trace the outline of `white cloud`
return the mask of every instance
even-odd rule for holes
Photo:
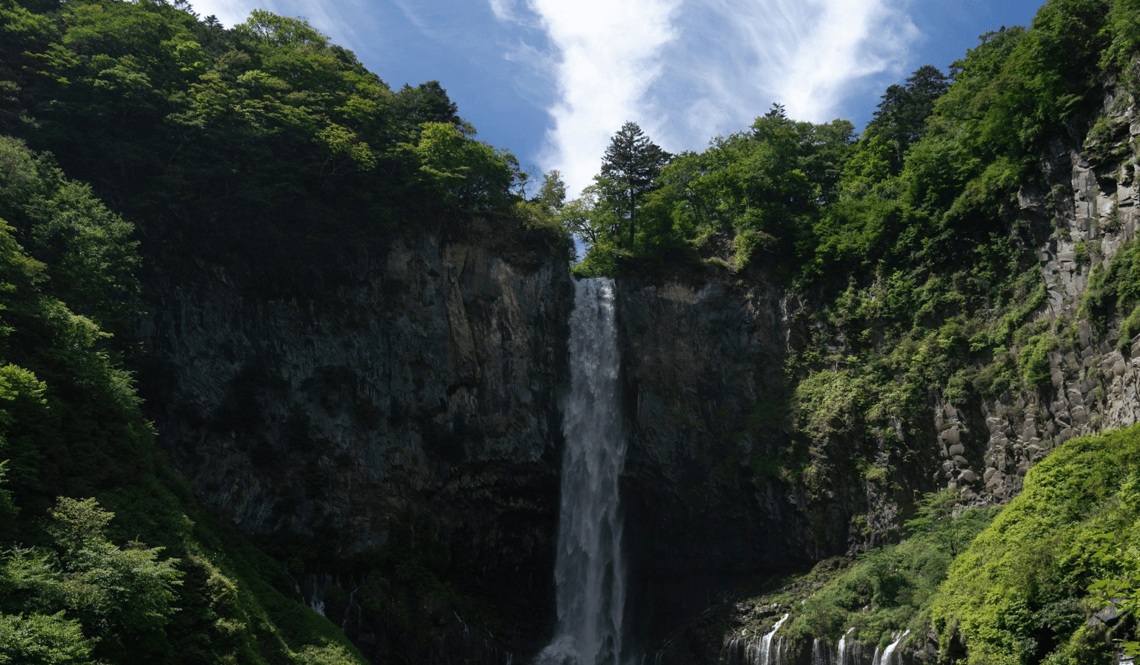
[[[662,51],[677,36],[672,17],[681,0],[585,0],[571,4],[560,0],[528,0],[528,6],[541,20],[557,53],[555,68],[559,99],[549,110],[554,122],[546,137],[546,150],[540,158],[544,169],[557,168],[563,173],[569,190],[575,193],[590,183],[590,178],[599,170],[601,157],[611,136],[628,119],[651,125],[640,104],[663,69]]]
[[[244,22],[252,10],[265,7],[264,3],[251,0],[247,2],[228,0],[191,0],[192,9],[204,18],[213,15],[227,28],[232,27],[237,24]]]
[[[682,108],[686,117],[662,125],[661,144],[670,150],[700,149],[711,136],[743,130],[775,103],[784,104],[790,118],[826,123],[840,115],[843,103],[852,93],[879,88],[901,77],[909,47],[921,36],[899,0],[688,0],[678,19],[684,27],[680,38],[667,56],[674,79],[658,81],[654,87],[659,105],[653,112],[662,117],[677,115]]]
[[[671,151],[703,148],[711,137],[743,129],[774,102],[784,103],[790,118],[820,122],[834,119],[844,98],[869,77],[888,73],[898,77],[909,46],[920,34],[898,0],[583,0],[574,4],[558,0],[526,0],[527,8],[539,18],[554,50],[550,75],[558,82],[557,97],[547,107],[553,122],[541,160],[544,169],[559,168],[574,194],[591,181],[611,136],[627,120],[635,120],[659,144]],[[488,0],[497,19],[521,23],[516,0]]]
[[[516,0],[488,0],[493,13],[498,20],[506,22],[518,22],[519,19],[515,13]]]
[[[362,27],[360,23],[361,17],[366,15],[366,0],[339,0],[334,3],[311,0],[191,0],[194,11],[204,17],[214,14],[227,28],[243,23],[254,9],[263,9],[282,16],[302,18],[319,31],[331,38],[331,42],[346,46],[362,42],[357,31]]]

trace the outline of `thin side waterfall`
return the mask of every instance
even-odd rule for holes
[[[877,660],[875,665],[891,665],[891,660],[896,648],[909,633],[909,629],[908,629],[886,648],[882,655],[881,661]]]
[[[785,614],[774,626],[772,630],[764,636],[762,644],[762,650],[761,654],[762,658],[761,665],[773,665],[776,660],[771,652],[771,646],[772,640],[776,633],[784,622],[785,622],[789,615]]]
[[[622,524],[618,501],[618,479],[624,464],[626,443],[622,435],[618,393],[619,352],[617,348],[614,303],[614,281],[607,279],[587,279],[576,282],[574,308],[570,321],[571,392],[563,404],[565,445],[562,471],[560,520],[555,574],[558,623],[556,638],[537,658],[538,665],[617,665],[622,652],[622,617],[625,603],[624,574],[621,546]]]
[[[837,658],[836,665],[846,665],[845,654],[846,656],[846,636],[854,630],[854,627],[850,627],[840,638],[837,649]]]
[[[812,651],[811,665],[830,665],[830,649],[827,641],[817,638],[813,640]]]

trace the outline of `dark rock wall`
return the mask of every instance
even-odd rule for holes
[[[152,312],[138,327],[146,358],[138,366],[140,385],[166,453],[200,500],[283,559],[298,558],[334,570],[386,549],[427,557],[462,589],[511,615],[514,608],[531,613],[533,630],[553,606],[552,582],[562,440],[559,398],[567,376],[566,338],[574,291],[565,263],[556,259],[513,265],[486,248],[488,243],[447,241],[426,233],[414,241],[397,241],[383,253],[347,245],[327,268],[297,265],[300,297],[257,297],[251,284],[290,278],[290,269],[259,266],[259,257],[250,256],[240,276],[200,255],[167,271],[160,260],[152,262],[146,286]],[[440,609],[441,617],[467,631],[450,609]],[[394,535],[416,541],[415,548],[392,542]],[[151,234],[147,248],[154,254],[160,243]]]
[[[624,408],[627,415],[628,447],[623,493],[633,590],[632,620],[651,627],[673,622],[695,609],[706,607],[747,574],[797,565],[818,558],[819,553],[845,547],[842,516],[837,514],[833,542],[814,529],[802,497],[776,475],[753,472],[757,461],[774,457],[787,436],[758,404],[777,405],[786,401],[783,367],[794,328],[788,307],[799,307],[782,290],[763,284],[745,287],[738,283],[687,284],[676,280],[657,285],[627,279],[619,283],[618,310],[623,362]]]

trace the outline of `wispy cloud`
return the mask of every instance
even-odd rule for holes
[[[637,121],[661,146],[673,151],[702,148],[711,137],[743,129],[774,102],[783,103],[792,118],[821,122],[835,118],[845,97],[877,75],[900,75],[908,48],[920,35],[899,0],[596,0],[571,4],[556,0],[526,0],[525,9],[538,17],[555,51],[549,65],[559,92],[547,107],[553,124],[547,135],[542,166],[561,170],[571,191],[578,192],[599,169],[601,157],[611,135],[627,120]],[[487,0],[499,20],[521,22],[520,0]]]
[[[335,3],[321,2],[314,0],[190,0],[194,10],[202,16],[214,15],[228,28],[245,21],[254,9],[264,9],[282,16],[303,18],[319,31],[331,38],[334,43],[345,45],[363,43],[358,31],[361,27],[360,18],[367,15],[365,0],[339,0]]]
[[[570,191],[576,192],[588,184],[600,165],[600,160],[611,135],[627,120],[647,121],[639,105],[663,70],[662,51],[677,36],[672,17],[681,0],[581,0],[573,4],[558,0],[526,0],[526,8],[544,28],[554,53],[547,64],[556,82],[556,100],[547,108],[554,123],[546,137],[546,147],[539,159],[544,169],[557,168],[563,173]],[[491,0],[495,16],[521,22],[517,5],[509,0]],[[543,63],[534,53],[533,61]]]
[[[898,74],[910,44],[919,37],[919,32],[901,5],[893,0],[769,0],[751,3],[736,3],[723,0],[705,0],[695,4],[696,13],[705,15],[694,20],[721,26],[726,32],[715,48],[696,51],[731,57],[743,66],[726,69],[706,60],[709,67],[702,76],[719,81],[721,89],[738,91],[733,100],[748,103],[763,95],[786,105],[789,116],[818,122],[832,119],[842,99],[866,77],[889,71]],[[764,109],[752,108],[753,114]]]

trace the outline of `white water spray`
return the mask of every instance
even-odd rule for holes
[[[785,622],[789,615],[785,614],[774,626],[772,630],[767,634],[763,638],[760,662],[764,665],[773,665],[775,660],[771,651],[771,644],[774,636],[784,622]]]
[[[892,656],[896,648],[909,633],[909,628],[883,651],[881,660],[877,659],[876,658],[875,665],[890,665]]]
[[[621,547],[622,522],[618,504],[618,479],[623,467],[626,444],[622,435],[618,395],[619,355],[616,340],[613,280],[589,279],[576,282],[574,308],[570,323],[571,391],[563,406],[566,447],[563,460],[560,520],[556,569],[558,628],[556,639],[538,656],[537,665],[618,665],[622,647],[622,620],[625,599],[624,576]]]
[[[846,645],[846,636],[854,630],[854,627],[850,627],[840,638],[837,649],[837,660],[836,665],[846,665],[845,657]]]

